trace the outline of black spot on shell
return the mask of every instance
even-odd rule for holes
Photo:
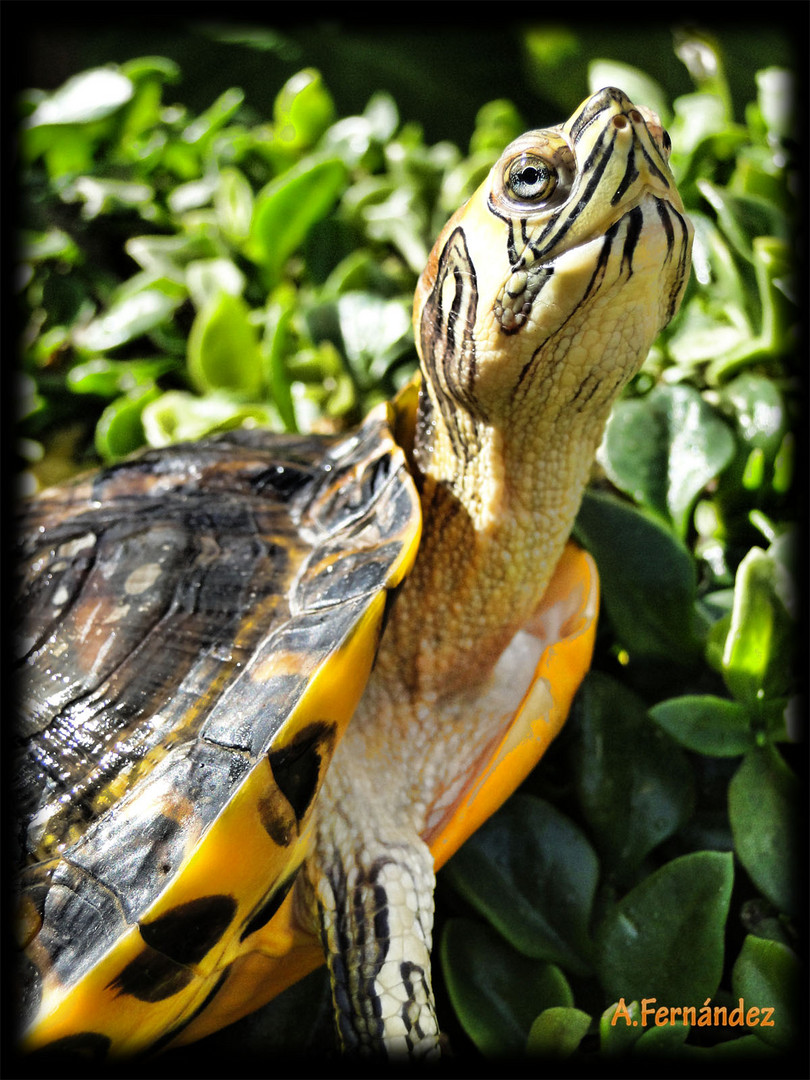
[[[158,952],[147,948],[126,966],[115,979],[108,984],[108,988],[117,991],[117,996],[128,995],[142,1001],[154,1003],[167,999],[185,988],[195,977],[193,972]]]
[[[32,1052],[27,1059],[32,1062],[36,1061],[37,1065],[44,1065],[52,1056],[55,1067],[58,1058],[62,1063],[57,1075],[64,1075],[64,1057],[80,1058],[85,1060],[100,1061],[106,1058],[109,1051],[111,1040],[103,1034],[88,1031],[79,1033],[56,1040]]]
[[[150,1053],[156,1053],[166,1047],[202,1013],[216,996],[229,975],[230,967],[222,972],[217,980],[202,1002],[185,1019],[158,1038],[150,1047]]]
[[[294,874],[283,882],[270,895],[261,905],[249,920],[240,936],[240,941],[244,941],[249,936],[267,924],[274,916],[286,898],[297,876],[297,869]]]
[[[280,847],[287,847],[299,834],[298,823],[290,804],[275,784],[257,801],[257,808],[262,826],[273,841]]]
[[[193,964],[199,962],[214,945],[218,943],[232,921],[237,905],[233,897],[221,894],[201,898],[178,906],[153,921],[140,923],[140,933],[149,946],[180,964]]]
[[[307,725],[288,745],[267,754],[276,783],[293,808],[299,822],[303,819],[312,802],[319,783],[321,762],[334,739],[334,730],[331,724],[323,722]]]

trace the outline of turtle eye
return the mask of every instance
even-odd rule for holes
[[[547,200],[554,192],[558,183],[556,170],[541,158],[530,154],[522,154],[508,165],[505,178],[505,187],[516,199],[526,202],[538,203]]]

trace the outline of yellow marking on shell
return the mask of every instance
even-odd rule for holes
[[[128,575],[124,584],[124,590],[127,595],[138,595],[150,589],[162,572],[161,564],[154,562],[142,564]]]
[[[297,837],[282,848],[272,840],[264,826],[260,803],[266,792],[278,790],[267,757],[261,758],[183,863],[167,888],[141,918],[151,923],[178,906],[218,892],[230,894],[238,903],[230,931],[192,968],[196,979],[165,1001],[150,1004],[120,993],[111,985],[126,966],[144,951],[144,942],[136,926],[131,927],[81,980],[67,992],[50,973],[44,979],[42,1008],[23,1044],[30,1051],[51,1041],[90,1028],[111,1037],[116,1055],[143,1049],[192,1012],[210,990],[223,969],[248,950],[269,950],[278,955],[288,951],[293,940],[303,944],[311,940],[276,915],[272,926],[240,943],[241,928],[275,883],[285,880],[310,850],[313,820],[310,813]],[[312,674],[306,693],[273,743],[273,750],[282,749],[309,723],[331,723],[339,739],[356,708],[373,662],[385,607],[385,592],[376,595],[343,646]],[[157,812],[193,820],[194,808],[173,791],[160,798],[134,799],[131,812],[151,821]],[[217,1016],[216,998],[205,1021],[212,1031],[224,1023],[211,1018]],[[288,972],[301,971],[301,956],[283,967]],[[242,1013],[252,1011],[257,1003],[247,998]]]
[[[250,938],[252,951],[241,954],[231,965],[227,980],[208,1008],[190,1023],[171,1044],[172,1048],[189,1044],[238,1020],[261,1007],[325,962],[320,940],[312,931],[302,929],[297,919],[295,892],[290,892],[270,922]]]

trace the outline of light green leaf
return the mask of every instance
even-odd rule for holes
[[[636,105],[649,107],[655,111],[663,122],[667,124],[671,115],[669,98],[657,81],[648,74],[639,68],[613,59],[593,59],[588,66],[588,84],[590,93],[595,93],[604,87],[619,86]]]
[[[300,247],[313,225],[329,211],[337,200],[346,180],[346,166],[338,159],[316,160],[308,157],[267,185],[256,196],[250,235],[245,247],[245,253],[255,262],[263,267],[271,280],[275,281],[288,258]]]
[[[76,345],[89,352],[105,353],[150,332],[161,323],[167,320],[180,302],[181,297],[157,286],[137,290],[112,303],[103,313],[82,329],[76,331],[74,338]]]
[[[785,697],[790,691],[795,628],[779,593],[784,572],[773,557],[758,547],[753,547],[740,563],[736,574],[734,600],[729,628],[723,648],[722,671],[728,687],[737,699],[756,711],[768,699]]]
[[[161,447],[184,441],[195,441],[218,432],[245,426],[262,427],[275,431],[283,430],[278,412],[272,404],[241,404],[232,398],[213,394],[199,397],[184,391],[168,391],[148,403],[144,409],[141,417],[147,444],[154,447]]]
[[[591,1019],[588,1014],[578,1009],[567,1007],[553,1007],[543,1011],[533,1023],[529,1033],[526,1051],[528,1055],[549,1058],[566,1058],[575,1052],[590,1027]]]
[[[134,92],[134,86],[130,79],[112,66],[88,70],[70,78],[57,90],[41,101],[26,123],[28,127],[48,125],[86,124],[103,118],[114,112],[131,99]]]
[[[238,394],[244,399],[256,399],[260,397],[264,383],[262,359],[259,348],[257,330],[249,320],[249,308],[240,297],[219,291],[195,317],[188,340],[188,369],[195,386],[201,392],[225,390]]]
[[[149,385],[145,388],[139,388],[131,394],[121,396],[110,404],[103,412],[97,424],[95,432],[95,448],[104,461],[117,460],[140,448],[144,444],[145,438],[142,420],[142,413],[146,405],[157,398],[160,392],[154,385]]]

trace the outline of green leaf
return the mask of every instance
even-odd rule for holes
[[[151,385],[159,376],[177,366],[172,358],[164,358],[129,360],[113,360],[103,357],[98,357],[76,365],[67,373],[66,384],[76,394],[92,394],[104,397],[110,397],[131,392],[137,388],[147,384]]]
[[[543,1011],[533,1023],[529,1033],[526,1051],[528,1055],[552,1058],[566,1058],[575,1052],[590,1027],[591,1019],[588,1014],[577,1009],[568,1007],[553,1007]]]
[[[284,430],[278,412],[272,404],[241,404],[231,398],[210,394],[201,398],[184,391],[168,391],[146,404],[141,416],[145,440],[149,446],[160,447],[183,441],[195,441],[215,433],[243,426],[262,427],[276,431]]]
[[[736,195],[718,185],[706,180],[697,180],[697,186],[701,193],[717,214],[722,229],[738,253],[752,263],[754,259],[753,238],[763,236],[787,239],[785,218],[769,201],[753,196]]]
[[[723,968],[723,939],[733,880],[732,855],[713,852],[697,852],[676,859],[666,864],[645,879],[608,911],[598,931],[601,948],[601,979],[610,999],[638,1000],[643,1005],[699,1004],[716,994]]]
[[[613,59],[593,59],[588,66],[588,84],[590,93],[595,93],[604,87],[612,86],[621,87],[631,100],[637,105],[646,106],[654,110],[666,125],[671,115],[669,98],[657,81],[639,68]]]
[[[107,461],[117,460],[140,448],[144,444],[145,438],[142,420],[142,413],[146,405],[157,398],[160,393],[159,389],[153,385],[129,395],[124,395],[112,402],[102,413],[95,430],[95,447],[100,456]]]
[[[340,296],[337,301],[337,318],[348,364],[358,386],[366,389],[383,378],[391,364],[412,347],[410,306],[399,300],[386,300],[369,293],[349,292]]]
[[[189,262],[186,267],[186,282],[191,299],[198,312],[221,293],[226,293],[232,296],[242,296],[246,286],[246,278],[235,262],[230,259],[220,258],[218,259],[202,259]]]
[[[263,387],[263,367],[256,329],[249,320],[249,308],[242,298],[220,291],[198,314],[193,323],[188,341],[188,370],[194,385],[201,392],[227,390],[245,399],[258,399]]]
[[[800,1028],[805,1019],[799,1015],[802,990],[799,964],[794,953],[783,944],[748,935],[732,971],[733,994],[744,1003],[744,1013],[748,1027],[765,1042],[781,1050],[787,1050],[797,1046]]]
[[[758,94],[758,103],[769,134],[775,141],[793,137],[795,130],[796,79],[793,73],[786,68],[770,67],[756,72],[755,76]]]
[[[734,600],[729,628],[723,649],[722,670],[727,685],[737,699],[756,710],[768,699],[785,697],[790,691],[795,628],[779,592],[784,572],[773,557],[758,547],[753,547],[741,561],[736,574]]]
[[[720,403],[732,414],[736,428],[747,449],[760,449],[768,461],[772,462],[780,446],[787,429],[787,418],[784,398],[778,386],[773,380],[755,372],[744,372],[736,377],[719,391]]]
[[[220,171],[217,185],[214,195],[214,202],[220,226],[225,237],[233,243],[239,244],[248,238],[253,215],[254,203],[253,193],[250,183],[241,171],[234,167],[226,167]]]
[[[295,74],[285,83],[274,102],[275,135],[283,148],[298,156],[302,151],[311,147],[334,120],[335,110],[333,99],[323,83],[320,73],[311,67]]]
[[[756,738],[751,726],[751,715],[746,707],[737,703],[710,695],[686,695],[664,701],[652,707],[648,712],[655,722],[686,748],[706,755],[724,757],[741,755],[756,746]]]
[[[264,268],[271,281],[275,281],[288,258],[300,247],[314,223],[322,219],[335,203],[345,185],[347,173],[345,165],[338,159],[319,160],[307,158],[262,189],[256,198],[250,235],[245,247],[245,253],[255,262]]]
[[[579,737],[575,745],[574,770],[579,800],[605,866],[620,877],[637,867],[649,852],[678,829],[690,816],[694,797],[692,772],[681,749],[648,719],[644,703],[631,690],[601,672],[590,672],[583,684],[574,705]]]
[[[470,838],[444,869],[445,879],[516,948],[529,957],[558,963],[578,974],[588,973],[591,947],[588,929],[599,870],[595,853],[579,829],[553,806],[529,795],[515,795]]]
[[[698,647],[695,622],[696,572],[692,557],[683,545],[661,525],[651,520],[629,505],[609,496],[586,491],[575,525],[574,533],[594,557],[599,568],[604,603],[619,640],[632,656],[662,656],[679,664],[688,665],[696,659]]]
[[[135,90],[132,81],[112,66],[88,70],[70,78],[58,89],[41,101],[26,123],[29,128],[48,125],[87,124],[103,118],[114,112],[131,99]]]
[[[464,918],[453,918],[446,923],[440,949],[440,959],[451,1001],[467,1034],[486,1057],[509,1057],[523,1054],[534,1019],[547,1008],[573,1006],[573,996],[564,976],[555,966],[528,959],[515,951],[493,929]]]
[[[606,1058],[626,1055],[644,1031],[641,1022],[641,1009],[638,1000],[627,1001],[623,998],[610,1005],[602,1014],[599,1020],[600,1049]]]
[[[671,1011],[667,1023],[659,1026],[648,1027],[633,1045],[633,1055],[640,1055],[670,1058],[677,1055],[683,1049],[683,1045],[689,1032],[689,1027],[676,1015],[673,1023]]]
[[[123,295],[109,306],[104,312],[82,329],[76,331],[74,338],[76,345],[89,352],[105,353],[148,333],[168,319],[181,301],[179,296],[159,287],[150,287],[137,290],[127,295]]]
[[[684,385],[668,386],[655,387],[645,398],[621,401],[616,404],[606,430],[602,453],[604,468],[614,484],[644,506],[672,519],[679,537],[686,534],[692,505],[707,483],[719,474],[733,457],[735,447],[734,438],[727,426],[694,388]]]
[[[783,912],[790,915],[798,915],[800,908],[796,862],[798,855],[798,822],[799,808],[797,779],[774,747],[766,746],[749,753],[732,779],[728,791],[729,816],[737,855],[757,888]]]

